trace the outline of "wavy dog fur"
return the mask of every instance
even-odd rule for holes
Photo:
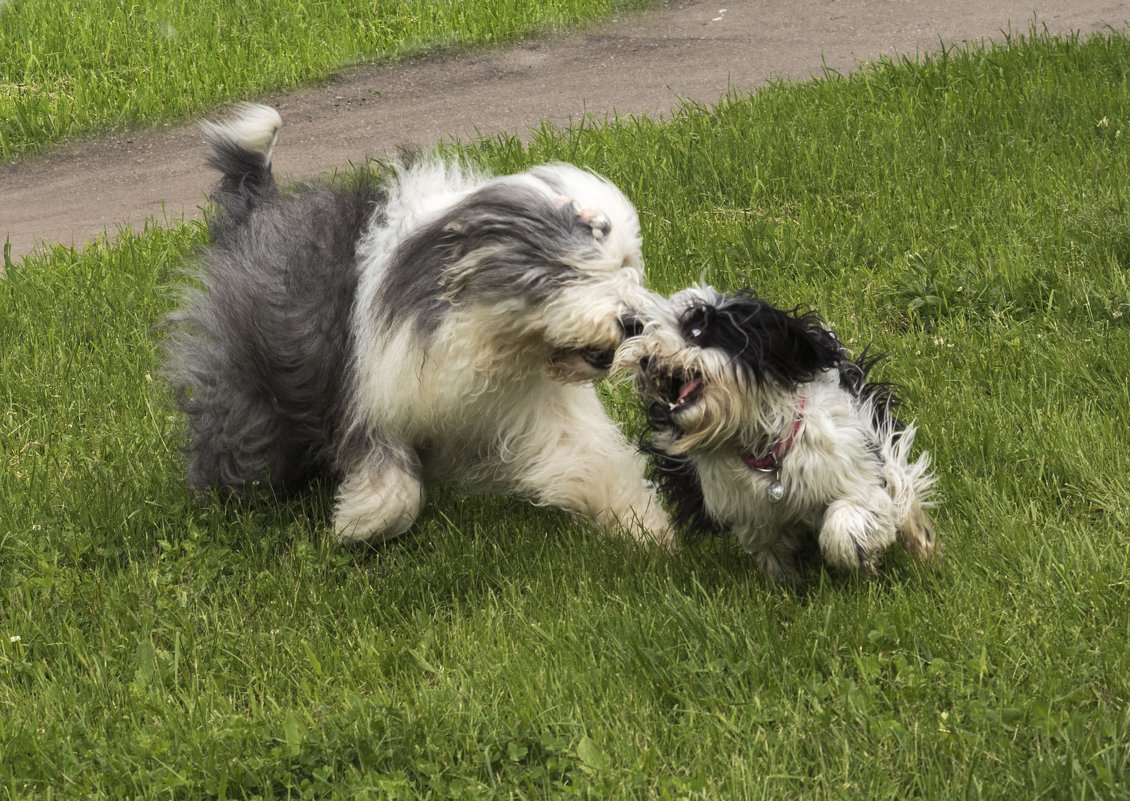
[[[746,291],[727,296],[709,287],[693,287],[672,296],[666,308],[652,314],[641,335],[628,340],[620,350],[618,361],[635,370],[641,395],[648,401],[648,428],[642,447],[651,457],[656,480],[674,508],[677,522],[697,530],[731,530],[770,580],[790,579],[798,570],[798,556],[815,539],[825,563],[840,570],[874,574],[886,549],[898,539],[914,557],[927,560],[934,552],[934,531],[926,511],[933,481],[926,453],[909,460],[916,429],[897,420],[898,401],[891,385],[868,381],[876,359],[866,353],[853,360],[835,334],[814,314],[778,309]]]
[[[432,481],[455,479],[471,490],[508,492],[582,515],[604,529],[626,529],[640,539],[668,542],[671,528],[644,473],[644,461],[604,413],[590,381],[608,371],[616,348],[634,328],[637,309],[653,299],[643,286],[638,220],[629,200],[607,180],[567,164],[552,164],[497,178],[458,163],[429,159],[394,165],[380,178],[364,172],[348,185],[279,190],[269,165],[281,119],[271,107],[246,105],[230,120],[203,126],[212,152],[208,163],[222,173],[208,226],[211,238],[180,310],[171,314],[165,373],[188,420],[188,483],[199,492],[222,486],[243,494],[256,485],[291,492],[324,475],[338,481],[333,529],[340,540],[384,540],[410,528]]]

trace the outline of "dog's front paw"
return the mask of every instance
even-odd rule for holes
[[[598,526],[608,532],[624,533],[641,545],[652,546],[666,552],[674,552],[678,547],[677,533],[657,498],[653,496],[626,507],[618,512],[612,509],[603,509],[589,515]]]
[[[339,543],[382,542],[404,534],[413,524],[423,505],[425,494],[423,486],[416,474],[395,464],[383,463],[379,465],[364,465],[348,475],[339,488],[334,516],[334,537]]]
[[[877,573],[884,552],[894,539],[893,527],[886,524],[882,513],[848,501],[836,501],[829,505],[825,513],[819,536],[819,544],[822,557],[825,563],[834,569],[871,577]]]

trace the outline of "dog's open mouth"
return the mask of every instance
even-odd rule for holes
[[[701,375],[695,374],[675,373],[659,378],[657,386],[658,392],[658,399],[667,406],[668,410],[672,412],[692,406],[701,399],[705,384]]]

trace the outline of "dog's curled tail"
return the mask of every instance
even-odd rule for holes
[[[241,221],[263,196],[274,193],[276,187],[271,168],[271,155],[282,120],[275,108],[257,104],[243,104],[237,108],[234,115],[223,121],[205,121],[200,124],[212,152],[206,163],[222,173],[220,184],[212,195],[213,202],[235,222]]]

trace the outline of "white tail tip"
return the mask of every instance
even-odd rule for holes
[[[260,104],[245,103],[237,107],[234,115],[228,119],[220,122],[206,121],[200,124],[209,143],[229,143],[262,156],[265,164],[269,163],[271,153],[277,138],[277,133],[282,124],[282,118],[274,108]]]

